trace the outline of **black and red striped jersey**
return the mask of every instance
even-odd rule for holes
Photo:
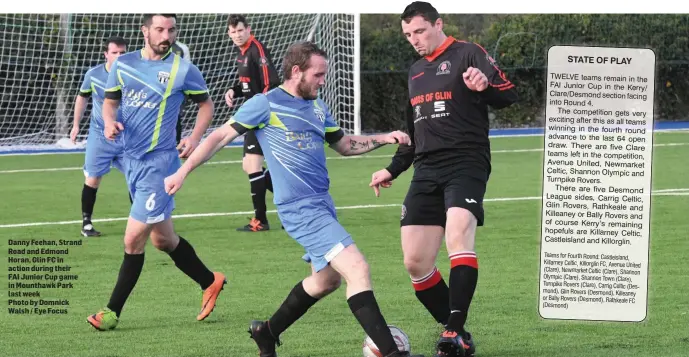
[[[269,49],[266,47],[252,35],[251,35],[246,43],[240,48],[240,53],[236,58],[237,65],[238,83],[232,87],[235,98],[242,97],[248,99],[259,93],[264,93],[280,84],[278,73],[273,63]]]
[[[408,84],[409,99],[406,115],[406,129],[412,139],[413,146],[400,146],[388,168],[394,179],[416,162],[453,162],[459,164],[464,161],[478,162],[490,172],[490,152],[488,106],[499,109],[509,106],[517,101],[518,97],[514,84],[509,81],[484,48],[475,43],[459,41],[450,36],[431,54],[420,59],[412,65],[409,71]],[[481,92],[472,91],[465,84],[463,74],[470,67],[477,68],[486,75],[489,84],[487,89]]]

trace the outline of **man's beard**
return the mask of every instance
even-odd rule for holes
[[[302,77],[302,79],[297,87],[297,91],[299,96],[305,99],[310,100],[314,100],[318,97],[311,94],[311,88],[306,84],[304,79]]]
[[[168,41],[163,41],[155,45],[150,45],[156,55],[163,55],[167,53],[170,49],[172,44]],[[163,49],[161,45],[167,45],[167,47]]]

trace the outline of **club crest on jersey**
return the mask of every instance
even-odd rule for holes
[[[325,120],[325,115],[323,111],[320,108],[316,107],[314,109],[315,116],[316,115],[321,122],[324,122]]]
[[[169,81],[170,77],[170,73],[162,71],[159,71],[158,75],[158,79],[160,83],[165,84]]]
[[[444,61],[438,66],[437,70],[436,75],[442,75],[449,74],[450,72],[451,65],[450,61]]]

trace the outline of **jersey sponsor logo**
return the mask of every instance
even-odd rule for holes
[[[444,112],[445,110],[445,102],[443,101],[438,101],[434,102],[434,111],[437,112]]]
[[[421,107],[420,105],[416,105],[414,108],[415,116],[415,118],[419,118],[422,114],[421,113]]]
[[[170,78],[170,73],[162,71],[159,71],[158,74],[158,81],[163,84],[167,84]]]
[[[437,75],[443,75],[448,74],[450,73],[451,63],[451,62],[446,60],[446,61],[441,62],[437,68],[436,76]]]
[[[285,131],[285,138],[286,142],[291,143],[295,147],[300,150],[322,150],[323,148],[322,140],[315,140],[313,133],[306,131]]]
[[[158,102],[146,101],[147,97],[147,93],[143,90],[136,91],[133,89],[123,92],[122,105],[128,107],[138,108],[142,107],[148,109],[153,109],[157,108]]]
[[[411,105],[413,106],[424,103],[429,102],[441,100],[452,100],[452,91],[439,91],[417,95],[411,98]]]

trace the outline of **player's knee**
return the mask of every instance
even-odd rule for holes
[[[100,184],[101,180],[101,178],[99,177],[86,177],[85,182],[86,185],[93,188],[98,188]]]
[[[262,161],[260,156],[252,154],[246,154],[242,161],[242,167],[245,173],[251,175],[249,174],[257,173],[262,171]]]
[[[168,234],[155,229],[151,231],[150,237],[152,245],[157,249],[164,252],[169,252],[173,251],[177,244],[178,239],[176,235],[168,233]]]
[[[325,277],[324,279],[319,279],[318,284],[322,295],[327,295],[337,290],[341,285],[342,280],[340,274],[336,274]]]
[[[352,260],[350,265],[349,270],[345,276],[348,284],[357,284],[361,283],[368,284],[370,280],[370,270],[369,265],[366,261],[363,255],[359,255],[359,256]]]
[[[411,252],[404,252],[404,260],[403,258],[404,265],[408,273],[413,277],[421,277],[426,275],[433,269],[435,265],[435,261],[434,257],[427,257],[417,251]]]
[[[469,211],[465,209],[457,207],[452,207],[447,211],[446,239],[448,246],[452,248],[452,250],[473,250],[477,223],[476,217]]]
[[[124,239],[124,249],[127,254],[140,254],[144,252],[146,240],[139,235],[133,234],[127,234],[126,232]]]

